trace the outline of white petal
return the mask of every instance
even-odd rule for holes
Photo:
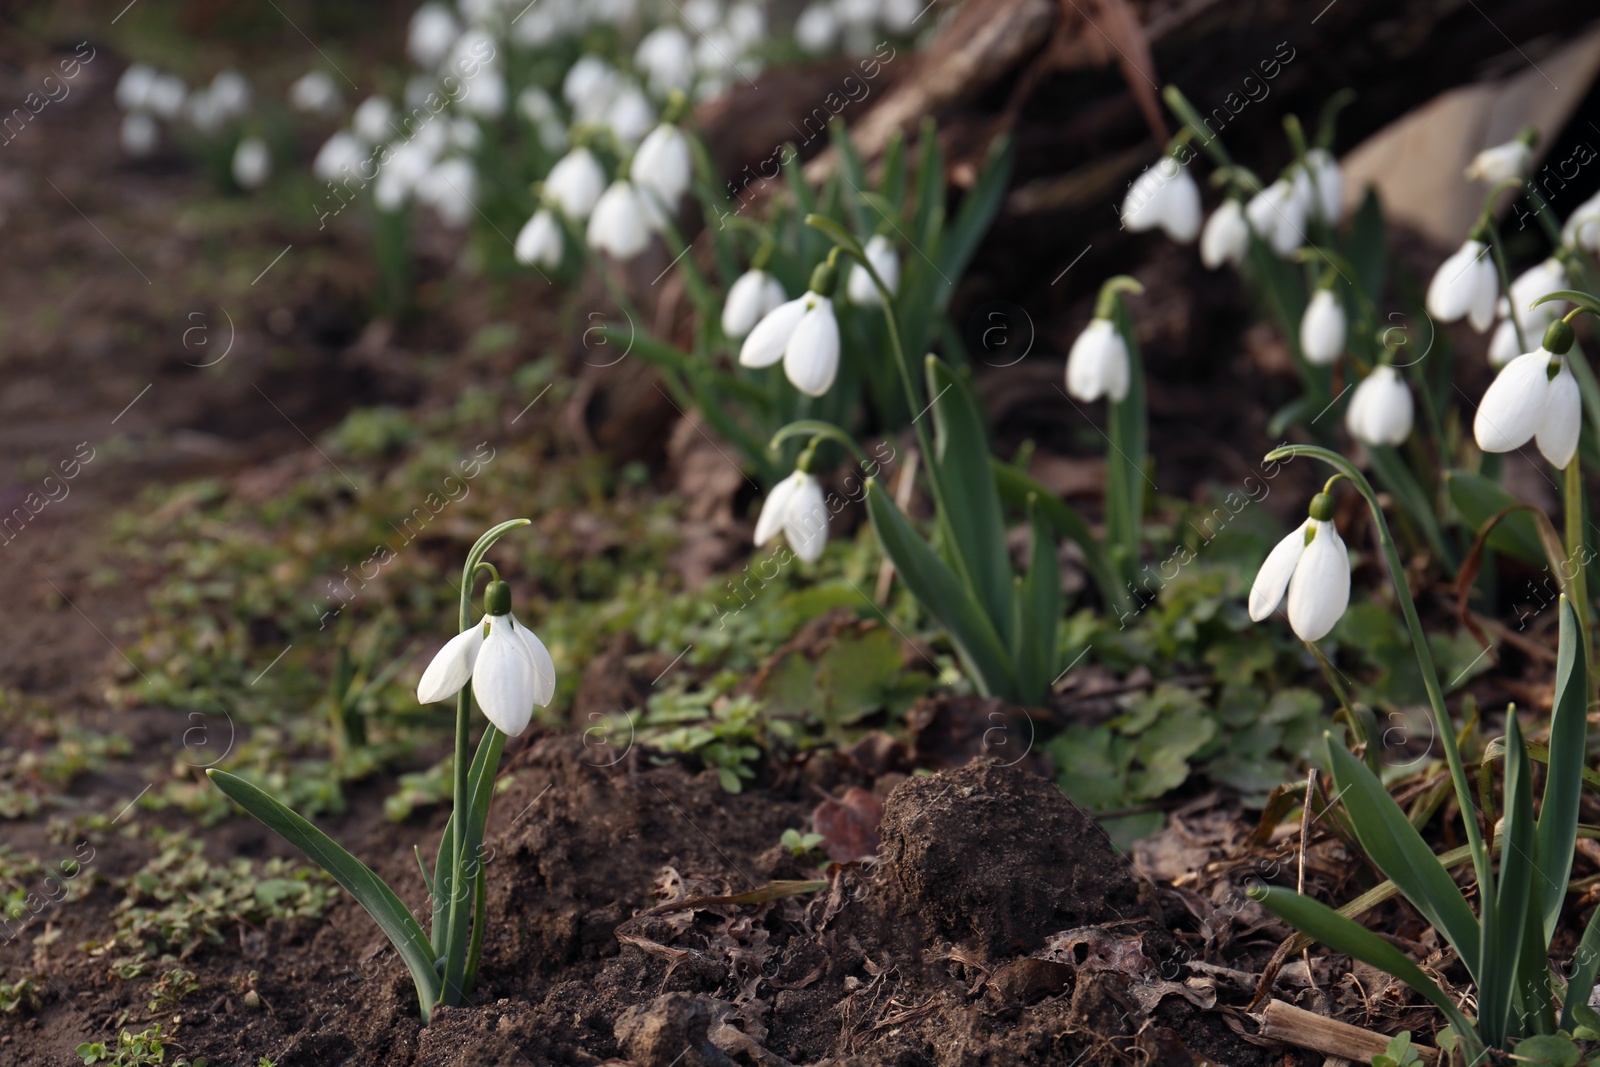
[[[527,648],[534,673],[533,703],[540,707],[548,706],[555,694],[556,672],[552,657],[543,642],[528,628],[515,620],[513,615],[514,632],[523,642]]]
[[[1488,350],[1488,359],[1492,367],[1500,368],[1504,366],[1521,353],[1521,347],[1518,342],[1516,327],[1511,318],[1506,318],[1500,322],[1491,338]]]
[[[1331,522],[1315,522],[1316,532],[1297,564],[1288,588],[1287,609],[1291,628],[1305,641],[1318,641],[1331,631],[1348,606],[1350,587],[1350,566],[1345,546]]]
[[[1581,400],[1578,384],[1568,365],[1567,360],[1563,358],[1561,371],[1549,382],[1544,414],[1536,436],[1537,446],[1546,459],[1557,468],[1565,468],[1573,459],[1577,448],[1581,423]]]
[[[1428,313],[1441,322],[1454,322],[1465,316],[1473,305],[1476,283],[1473,273],[1478,263],[1487,261],[1487,246],[1470,238],[1438,268],[1429,285],[1425,303]]]
[[[758,322],[745,339],[738,358],[741,365],[756,368],[771,366],[783,358],[785,349],[797,325],[806,312],[808,299],[822,299],[808,292],[800,297],[781,304]]]
[[[1162,203],[1162,216],[1161,225],[1170,238],[1179,243],[1186,244],[1194,241],[1200,230],[1202,219],[1202,209],[1199,189],[1186,169],[1181,169],[1175,178],[1169,182]]]
[[[749,270],[740,276],[729,289],[724,306],[721,322],[724,334],[731,339],[741,339],[748,335],[766,312],[762,305],[770,276],[765,271]]]
[[[485,641],[483,624],[478,623],[461,632],[444,645],[426,668],[418,685],[417,696],[419,703],[428,704],[448,698],[458,692],[472,675],[475,662]]]
[[[1346,337],[1346,322],[1343,309],[1334,293],[1327,289],[1319,289],[1312,297],[1302,318],[1300,337],[1302,352],[1307,361],[1315,365],[1327,365],[1335,362],[1344,350]]]
[[[1474,434],[1480,448],[1491,453],[1505,452],[1521,447],[1532,437],[1541,425],[1549,392],[1547,370],[1551,355],[1542,348],[1516,358],[1503,369],[1485,393],[1474,420]]]
[[[1308,519],[1283,538],[1273,549],[1261,566],[1250,591],[1248,605],[1250,618],[1259,622],[1271,615],[1281,601],[1305,548],[1305,530],[1312,520]]]
[[[827,543],[829,527],[829,515],[820,485],[815,478],[803,472],[795,472],[805,477],[797,483],[795,491],[788,501],[784,518],[784,531],[792,549],[801,560],[811,563],[820,558]]]
[[[519,232],[514,245],[514,257],[520,264],[531,265],[559,266],[562,257],[563,243],[561,228],[553,214],[548,209],[540,209],[533,215]]]
[[[1129,371],[1127,347],[1115,326],[1109,319],[1095,318],[1075,340],[1069,354],[1066,371],[1066,388],[1071,397],[1086,402],[1091,402],[1105,396],[1118,401],[1126,395]]]
[[[1490,256],[1485,256],[1473,265],[1471,275],[1473,285],[1468,312],[1468,320],[1473,329],[1480,333],[1486,332],[1494,322],[1499,293],[1498,272]]]
[[[1241,263],[1248,249],[1250,232],[1241,204],[1235,199],[1229,198],[1213,212],[1201,235],[1200,244],[1201,260],[1207,268],[1215,269],[1225,262]]]
[[[488,720],[509,736],[520,734],[530,722],[536,687],[535,670],[528,647],[515,633],[509,616],[490,616],[490,633],[484,640],[472,676],[473,694]]]
[[[599,199],[589,220],[586,237],[590,246],[623,260],[636,256],[648,246],[651,230],[648,213],[637,191],[631,182],[620,180],[613,183]]]
[[[795,327],[784,352],[784,370],[791,384],[802,393],[815,397],[825,395],[837,376],[840,352],[840,336],[831,301],[821,297],[814,297],[816,304],[805,312]]]
[[[639,145],[632,162],[630,176],[639,186],[655,191],[669,209],[674,209],[691,182],[692,162],[690,147],[684,134],[677,126],[663,123],[650,132]]]
[[[771,540],[783,527],[788,511],[791,499],[799,488],[805,476],[804,472],[798,470],[775,486],[764,503],[756,525],[753,540],[755,545],[760,546]]]
[[[1404,381],[1392,366],[1380,365],[1358,386],[1352,399],[1347,418],[1347,426],[1355,437],[1367,444],[1396,446],[1403,443],[1409,435],[1413,426],[1414,410],[1411,394]]]

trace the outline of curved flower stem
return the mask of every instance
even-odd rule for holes
[[[1491,215],[1484,219],[1485,228],[1490,240],[1491,254],[1496,267],[1502,292],[1506,298],[1510,313],[1509,317],[1514,329],[1517,340],[1519,354],[1531,351],[1527,343],[1520,320],[1520,310],[1512,306],[1511,287],[1511,279],[1498,226]]]
[[[775,452],[782,443],[794,437],[809,435],[814,438],[832,440],[844,446],[864,468],[868,461],[864,451],[851,435],[840,427],[822,420],[810,419],[802,419],[785,425],[776,432],[768,443],[768,449]]]
[[[1296,456],[1318,459],[1345,475],[1365,499],[1374,518],[1380,541],[1409,632],[1432,712],[1435,730],[1440,739],[1455,790],[1479,885],[1485,887],[1492,886],[1488,855],[1476,815],[1478,809],[1472,798],[1471,783],[1465,771],[1430,649],[1408,586],[1402,562],[1375,492],[1363,474],[1344,457],[1328,449],[1311,445],[1290,445],[1270,451],[1265,458],[1268,462]]]

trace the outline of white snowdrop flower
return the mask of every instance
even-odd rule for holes
[[[427,143],[418,138],[405,142],[397,142],[391,145],[387,163],[381,169],[374,190],[375,201],[382,210],[394,212],[402,207],[417,185],[432,168],[435,154]]]
[[[393,106],[389,100],[381,96],[372,96],[363,101],[356,109],[352,117],[352,129],[356,137],[370,145],[377,144],[391,135],[390,121],[394,111]]]
[[[473,163],[463,158],[450,158],[436,164],[417,182],[416,193],[419,200],[434,208],[444,223],[453,228],[460,228],[470,221],[475,211],[477,175]]]
[[[721,318],[722,331],[730,340],[744,339],[759,322],[787,300],[783,287],[776,277],[762,269],[751,269],[742,274],[729,288]]]
[[[1585,249],[1591,252],[1600,252],[1600,191],[1575,208],[1564,225],[1562,232],[1563,243],[1568,246]]]
[[[797,44],[805,51],[816,54],[829,51],[834,48],[840,33],[840,21],[832,5],[825,0],[809,4],[801,13],[794,24],[794,36]]]
[[[1334,363],[1344,351],[1346,336],[1346,318],[1344,310],[1336,295],[1329,288],[1319,288],[1309,302],[1300,325],[1300,344],[1302,353],[1308,362],[1315,365],[1328,365]]]
[[[617,179],[607,188],[595,205],[587,226],[586,239],[590,247],[622,260],[630,259],[639,254],[648,246],[652,229],[650,209],[631,180]]]
[[[1306,153],[1305,167],[1313,192],[1310,207],[1313,214],[1324,222],[1332,225],[1338,222],[1342,213],[1343,199],[1343,182],[1342,173],[1337,161],[1330,152],[1322,148],[1313,148]]]
[[[497,119],[505,113],[509,92],[504,74],[496,68],[483,68],[467,85],[467,92],[457,99],[457,105],[467,113],[489,120]]]
[[[1496,306],[1502,319],[1491,338],[1488,355],[1492,366],[1503,366],[1526,349],[1526,345],[1518,342],[1516,325],[1520,323],[1523,340],[1529,341],[1542,337],[1547,327],[1566,313],[1571,305],[1564,301],[1550,301],[1533,307],[1533,302],[1543,296],[1569,287],[1566,271],[1558,259],[1550,257],[1519,275],[1511,284],[1509,297],[1502,297]]]
[[[1215,210],[1207,221],[1200,238],[1200,253],[1203,264],[1210,269],[1216,269],[1224,263],[1230,263],[1237,267],[1242,265],[1249,249],[1250,229],[1241,204],[1237,199],[1230,197]]]
[[[227,121],[227,117],[223,112],[209,88],[197,90],[189,95],[185,105],[185,111],[189,121],[204,134],[213,135],[220,131]]]
[[[160,74],[151,82],[145,101],[146,106],[151,113],[165,121],[174,121],[182,116],[188,95],[187,87],[182,78],[172,74]]]
[[[605,188],[605,174],[598,161],[587,147],[580,146],[573,149],[553,166],[546,180],[544,190],[546,199],[574,219],[583,220],[588,218]]]
[[[1188,171],[1170,154],[1142,173],[1133,183],[1122,204],[1120,221],[1133,233],[1160,227],[1175,241],[1182,243],[1192,242],[1201,230],[1201,206],[1199,190]]]
[[[117,84],[114,95],[115,103],[124,111],[143,111],[147,109],[149,93],[158,75],[157,71],[146,63],[133,63],[125,69]]]
[[[272,167],[270,151],[265,143],[258,137],[246,137],[239,142],[233,155],[231,167],[233,178],[241,188],[249,190],[259,188],[270,176]]]
[[[1272,614],[1287,595],[1288,618],[1292,629],[1303,641],[1314,642],[1328,635],[1348,607],[1350,588],[1350,566],[1346,548],[1332,520],[1333,503],[1325,492],[1313,498],[1310,518],[1280,541],[1262,565],[1250,591],[1248,608],[1251,619],[1259,622]]]
[[[687,137],[679,127],[671,123],[660,123],[646,136],[635,153],[630,168],[631,179],[648,195],[652,194],[659,199],[660,206],[670,212],[676,210],[680,200],[690,187],[693,169],[691,148]]]
[[[544,644],[511,614],[509,586],[493,581],[486,596],[490,609],[484,618],[448,641],[427,666],[417,688],[418,702],[428,704],[454,697],[470,680],[473,694],[486,718],[506,735],[515,736],[527,729],[534,706],[546,707],[554,697],[556,678],[553,660]]]
[[[1394,367],[1381,363],[1354,390],[1346,414],[1346,426],[1352,436],[1370,446],[1399,446],[1407,439],[1413,426],[1414,414],[1413,398],[1407,386]]]
[[[877,21],[880,5],[879,0],[833,0],[833,8],[839,19],[848,27],[870,27]]]
[[[1522,138],[1518,138],[1480,151],[1465,169],[1465,177],[1469,180],[1479,181],[1491,185],[1524,176],[1531,161],[1532,152],[1530,147]]]
[[[826,546],[829,529],[829,514],[821,487],[816,478],[807,471],[797,469],[791,476],[776,485],[761,509],[754,535],[754,542],[758,547],[767,544],[781,531],[797,557],[806,563],[814,563],[820,558]]]
[[[619,26],[631,21],[637,12],[637,0],[589,0],[588,5],[593,13],[595,21],[613,26]]]
[[[765,39],[767,29],[765,16],[759,4],[747,1],[735,4],[730,8],[723,22],[723,27],[730,37],[744,49],[758,44]]]
[[[1480,449],[1493,453],[1512,451],[1535,439],[1539,450],[1554,467],[1565,468],[1572,460],[1577,448],[1581,417],[1581,403],[1578,385],[1565,359],[1542,347],[1511,360],[1500,372],[1483,397],[1474,420],[1474,434]]]
[[[531,266],[541,266],[553,269],[559,267],[562,261],[564,248],[564,238],[560,223],[550,210],[541,208],[527,221],[519,232],[514,244],[514,255],[518,263]]]
[[[1474,329],[1481,333],[1493,324],[1499,288],[1496,268],[1487,246],[1478,240],[1469,238],[1460,249],[1444,261],[1430,282],[1425,302],[1428,313],[1441,322],[1455,322],[1466,316]]]
[[[240,72],[230,69],[219,72],[212,80],[209,91],[213,103],[224,121],[239,118],[247,114],[251,106],[252,94],[249,83]]]
[[[739,361],[743,366],[758,368],[770,366],[782,359],[786,376],[796,389],[812,397],[825,395],[837,376],[840,352],[840,335],[831,299],[837,278],[836,268],[825,262],[813,273],[810,287],[801,297],[780,304],[759,321],[746,337],[740,350]]]
[[[734,57],[741,49],[735,40],[724,30],[718,29],[712,31],[700,39],[695,49],[696,67],[703,76],[722,76],[735,69]],[[747,59],[736,68],[750,75],[758,73],[758,65]]]
[[[303,75],[290,86],[288,97],[291,106],[299,111],[316,114],[336,114],[343,105],[342,95],[332,77],[323,70],[312,70]]]
[[[367,157],[360,141],[348,131],[340,130],[332,135],[319,150],[312,164],[313,174],[321,181],[332,181],[345,174],[356,175],[360,165]]]
[[[407,39],[407,54],[421,66],[430,70],[437,68],[450,52],[461,33],[461,27],[448,8],[441,4],[430,0],[415,11],[409,23]]]
[[[469,153],[477,151],[482,142],[482,129],[476,121],[468,118],[458,118],[449,121],[447,128],[448,133],[447,142],[450,147]]]
[[[687,0],[682,5],[680,10],[685,23],[697,33],[703,33],[722,21],[723,14],[720,0]]]
[[[1280,256],[1288,256],[1305,242],[1304,232],[1308,203],[1302,195],[1298,195],[1291,180],[1281,178],[1266,189],[1254,196],[1245,207],[1245,216],[1252,230]]]
[[[572,106],[578,106],[581,101],[598,97],[607,100],[615,93],[617,73],[611,66],[598,56],[586,53],[574,63],[563,79],[562,95]]]
[[[900,273],[900,261],[892,242],[886,235],[874,234],[866,243],[864,251],[869,262],[883,280],[891,295],[897,292]],[[845,294],[852,304],[864,307],[882,307],[882,298],[868,271],[859,264],[852,263]]]
[[[881,17],[884,28],[896,36],[908,37],[912,34],[921,15],[927,11],[927,5],[918,0],[886,0],[882,5]]]
[[[122,148],[129,156],[140,158],[150,155],[155,149],[159,140],[159,128],[154,118],[145,112],[131,112],[123,117],[119,132],[119,138]]]
[[[510,25],[510,35],[513,45],[528,49],[539,49],[551,44],[561,36],[565,28],[561,13],[544,3],[537,3],[529,8]]]
[[[542,88],[535,86],[527,86],[518,94],[516,105],[518,113],[534,126],[553,119],[560,120],[560,112],[553,98]]]
[[[692,84],[694,76],[693,46],[687,35],[676,26],[664,25],[651,31],[640,41],[634,56],[635,65],[645,76],[652,91],[662,96],[674,89],[688,89]]]
[[[650,131],[657,121],[656,113],[648,98],[641,89],[632,84],[619,89],[605,113],[605,124],[609,126],[617,139],[625,145],[636,145]]]
[[[1066,389],[1073,398],[1085,402],[1093,402],[1103,397],[1118,403],[1126,397],[1130,382],[1130,360],[1125,340],[1110,319],[1096,317],[1074,341],[1066,366]]]

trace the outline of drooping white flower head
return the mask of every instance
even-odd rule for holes
[[[505,113],[509,98],[509,90],[504,73],[495,67],[485,67],[468,83],[468,89],[457,101],[458,106],[467,113],[486,120],[495,120]]]
[[[814,270],[809,289],[802,296],[779,305],[758,322],[741,345],[739,361],[743,366],[758,368],[770,366],[782,359],[786,377],[796,389],[810,396],[824,396],[837,376],[840,352],[840,336],[831,298],[837,282],[837,268],[829,261]]]
[[[234,180],[242,189],[253,190],[263,185],[271,174],[272,164],[270,152],[265,142],[256,137],[247,137],[239,142],[232,158],[231,169]]]
[[[563,258],[564,240],[560,223],[549,209],[541,208],[532,215],[519,232],[514,244],[514,257],[520,264],[553,268],[559,267]]]
[[[665,122],[656,126],[643,140],[634,154],[629,173],[634,183],[648,195],[653,195],[659,202],[658,206],[669,213],[675,212],[681,199],[689,189],[693,172],[691,148],[687,137],[677,125]]]
[[[430,0],[415,11],[409,23],[407,39],[407,53],[419,65],[430,70],[435,69],[448,55],[462,31],[458,22],[448,8],[441,4]]]
[[[426,668],[416,690],[419,703],[430,704],[457,694],[470,680],[474,697],[487,719],[508,736],[516,736],[528,727],[534,706],[546,707],[554,697],[556,676],[552,657],[542,642],[510,613],[510,594],[505,582],[491,582],[486,598],[492,610],[484,618],[447,642]]]
[[[775,276],[762,269],[752,268],[740,276],[729,289],[722,313],[721,322],[723,332],[730,340],[740,340],[746,337],[758,323],[788,299],[782,285]]]
[[[1497,306],[1502,319],[1491,339],[1488,358],[1493,366],[1503,366],[1525,350],[1526,344],[1518,344],[1516,324],[1520,322],[1523,342],[1531,342],[1542,337],[1548,326],[1567,312],[1570,306],[1566,301],[1551,301],[1532,307],[1534,301],[1550,293],[1569,288],[1566,270],[1559,260],[1551,257],[1521,274],[1511,282],[1509,298],[1501,298]]]
[[[386,139],[391,134],[390,121],[394,108],[389,100],[381,96],[372,96],[363,101],[356,109],[352,117],[352,130],[356,137],[370,145],[374,145]]]
[[[210,101],[224,122],[242,117],[247,114],[251,106],[252,94],[249,83],[243,74],[235,70],[229,69],[219,72],[213,79],[209,88]]]
[[[1575,208],[1562,228],[1562,240],[1565,245],[1584,249],[1592,253],[1600,251],[1600,191]]]
[[[1481,333],[1488,330],[1493,323],[1499,291],[1498,275],[1487,245],[1476,239],[1470,238],[1441,265],[1429,284],[1426,300],[1427,311],[1438,321],[1448,323],[1466,317],[1474,329]]]
[[[1491,453],[1507,452],[1524,446],[1531,438],[1551,465],[1565,469],[1576,452],[1581,420],[1580,390],[1565,358],[1542,347],[1511,360],[1499,373],[1481,400],[1474,422],[1474,435],[1480,448]]]
[[[693,44],[681,28],[670,25],[662,25],[652,30],[641,39],[634,56],[635,65],[644,75],[652,91],[663,96],[675,89],[686,90],[692,86],[694,78]]]
[[[892,296],[897,292],[900,273],[900,262],[892,241],[886,235],[874,234],[867,242],[864,249],[868,261],[881,278]],[[882,297],[868,272],[859,264],[853,263],[847,280],[846,295],[850,302],[858,306],[869,307],[882,307]]]
[[[1298,191],[1293,180],[1281,178],[1253,197],[1245,208],[1245,214],[1252,230],[1280,256],[1288,256],[1304,243],[1306,218],[1311,203],[1305,193],[1309,183]]]
[[[652,229],[652,215],[650,207],[634,184],[626,179],[618,179],[609,186],[597,202],[588,223],[586,239],[590,247],[622,260],[634,258],[648,246]]]
[[[456,157],[440,161],[428,170],[418,182],[415,190],[418,200],[432,207],[447,226],[459,229],[469,223],[475,212],[477,177],[476,168],[470,160]]]
[[[1532,157],[1532,149],[1524,139],[1520,137],[1480,151],[1465,169],[1465,178],[1491,185],[1525,176]]]
[[[1403,379],[1391,365],[1381,363],[1354,390],[1346,414],[1346,426],[1353,437],[1367,445],[1384,446],[1399,446],[1408,438],[1413,425],[1414,415],[1413,398]]]
[[[338,113],[343,104],[342,95],[332,77],[325,71],[318,69],[307,72],[291,84],[288,95],[289,102],[294,109],[307,113],[327,115]]]
[[[158,74],[151,83],[144,103],[152,114],[165,121],[174,121],[182,116],[188,96],[187,86],[183,80],[175,74]]]
[[[1191,175],[1174,157],[1168,155],[1142,173],[1133,183],[1123,202],[1120,214],[1123,225],[1132,232],[1140,232],[1159,227],[1176,242],[1183,243],[1192,242],[1201,230],[1201,204],[1199,191]]]
[[[832,50],[835,46],[841,29],[839,19],[830,2],[812,2],[801,12],[794,25],[794,37],[797,44],[806,52],[817,54]]]
[[[629,84],[619,88],[604,111],[603,124],[609,127],[620,144],[635,145],[656,125],[657,119],[656,111],[643,91],[637,85]]]
[[[1230,196],[1210,215],[1200,236],[1200,253],[1203,264],[1209,269],[1216,269],[1224,263],[1230,263],[1236,267],[1241,266],[1249,250],[1250,230],[1241,202]]]
[[[122,148],[130,157],[141,158],[150,155],[155,149],[159,141],[159,127],[155,119],[145,112],[139,111],[125,114],[119,130],[119,138]]]
[[[1110,318],[1095,317],[1076,339],[1070,351],[1066,367],[1066,390],[1072,398],[1085,402],[1092,402],[1104,397],[1117,403],[1125,398],[1129,389],[1130,363],[1126,342]]]
[[[1313,365],[1329,365],[1337,361],[1344,350],[1346,338],[1346,318],[1344,310],[1336,295],[1329,288],[1319,288],[1309,302],[1300,326],[1300,347],[1306,360]]]
[[[1326,636],[1346,611],[1350,592],[1350,567],[1346,548],[1332,520],[1333,502],[1325,492],[1313,498],[1310,517],[1275,546],[1258,573],[1249,595],[1249,614],[1253,621],[1261,621],[1273,613],[1286,596],[1290,626],[1303,641],[1314,642]]]
[[[360,141],[348,131],[340,130],[331,135],[319,150],[313,162],[313,173],[320,181],[331,182],[343,176],[358,176],[359,166],[366,157]]]
[[[545,182],[544,193],[547,200],[575,220],[583,220],[588,218],[605,188],[605,174],[599,162],[588,148],[581,145],[573,149],[553,166]]]
[[[562,94],[569,104],[575,108],[594,114],[603,109],[595,107],[597,101],[602,105],[615,95],[620,77],[615,69],[601,57],[587,52],[575,62],[563,79]]]
[[[766,544],[779,533],[783,532],[796,556],[807,563],[812,563],[821,557],[827,543],[829,528],[829,513],[822,490],[816,478],[806,470],[798,469],[775,487],[763,505],[754,534],[754,542],[758,547]]]
[[[139,112],[148,110],[148,98],[151,89],[159,73],[150,65],[143,63],[133,63],[125,69],[117,84],[114,95],[116,104],[125,111]]]
[[[1312,191],[1309,204],[1310,214],[1330,225],[1337,224],[1342,213],[1343,203],[1343,176],[1337,161],[1327,149],[1313,148],[1307,152],[1303,172],[1307,174]]]

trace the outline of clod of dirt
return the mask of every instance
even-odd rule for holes
[[[734,1067],[733,1062],[714,1045],[707,1033],[713,1016],[707,998],[681,993],[669,993],[656,998],[648,1004],[634,1006],[624,1011],[614,1023],[614,1036],[629,1058],[644,1067]]]
[[[1116,853],[1095,823],[1050,783],[993,759],[979,759],[958,770],[906,781],[889,794],[880,830],[886,883],[893,908],[904,917],[921,923],[925,932],[974,948],[995,960],[1036,951],[1052,932],[1142,915],[1139,887],[1126,861]]]

